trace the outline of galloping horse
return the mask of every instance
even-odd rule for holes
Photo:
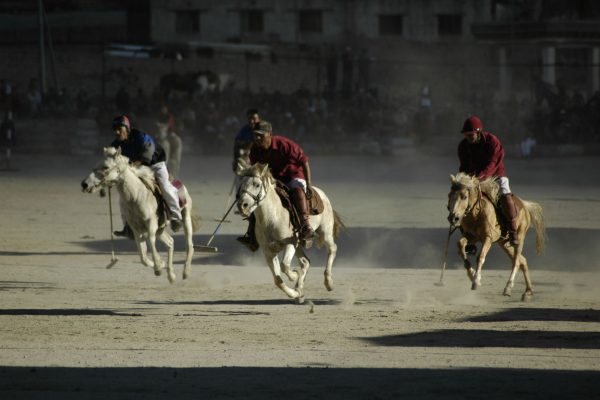
[[[268,165],[256,164],[242,172],[237,201],[238,210],[242,216],[247,217],[254,212],[256,219],[255,232],[257,241],[261,247],[274,278],[275,285],[300,304],[304,301],[304,281],[310,265],[310,261],[304,252],[292,227],[288,210],[284,208],[275,188],[276,183],[269,170]],[[339,216],[333,209],[329,200],[323,191],[313,186],[318,192],[324,204],[324,211],[317,215],[310,215],[310,223],[317,237],[316,243],[319,247],[324,244],[327,249],[328,255],[324,277],[324,284],[329,291],[333,290],[332,266],[337,253],[337,246],[334,240],[344,228],[344,224]],[[300,263],[300,271],[291,270],[291,263],[295,254]],[[281,276],[281,271],[295,284],[295,288],[287,287]],[[281,264],[277,255],[282,251],[283,255]]]
[[[121,154],[121,150],[107,146],[104,150],[104,158],[89,175],[81,183],[82,191],[89,193],[96,192],[102,187],[115,185],[120,195],[122,208],[127,222],[134,233],[134,237],[142,263],[147,266],[154,267],[155,275],[160,275],[165,266],[156,248],[157,237],[168,247],[167,269],[169,282],[174,283],[173,260],[174,240],[165,229],[167,222],[162,209],[153,190],[156,185],[153,171],[145,166],[134,167],[129,165],[129,159]],[[198,217],[194,215],[192,207],[192,200],[186,188],[182,185],[180,191],[185,199],[185,204],[182,208],[183,226],[186,239],[186,258],[183,273],[183,279],[189,277],[193,252],[192,234],[198,227]],[[152,261],[147,256],[147,242],[152,253]]]
[[[497,243],[512,261],[512,271],[503,293],[506,296],[510,296],[514,285],[514,280],[519,268],[522,270],[527,288],[522,296],[522,301],[529,300],[533,295],[533,290],[526,258],[522,254],[523,246],[526,233],[532,224],[536,232],[536,250],[539,255],[544,250],[545,240],[545,232],[544,219],[541,206],[537,203],[526,201],[514,196],[514,202],[518,209],[518,231],[519,243],[516,249],[510,245],[507,237],[502,235],[502,227],[495,208],[499,189],[495,180],[491,178],[481,182],[476,178],[463,173],[459,173],[455,176],[451,175],[451,190],[448,196],[448,219],[452,228],[460,228],[462,235],[458,242],[459,254],[463,259],[467,274],[471,281],[473,291],[481,285],[481,271],[487,254],[493,243]],[[467,257],[466,245],[482,242],[481,249],[477,257],[477,269],[473,269]]]

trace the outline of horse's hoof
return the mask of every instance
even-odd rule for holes
[[[190,274],[184,273],[183,272],[182,279],[184,280],[188,279],[189,275]]]
[[[296,298],[295,300],[296,304],[300,304],[298,305],[304,304],[305,300],[305,298],[302,294],[302,296]]]
[[[471,288],[471,290],[477,290],[480,285],[481,284],[476,283],[478,282],[473,282]]]
[[[325,278],[324,284],[327,290],[329,291],[333,291],[334,287],[332,278],[327,278],[329,277]]]
[[[173,273],[169,273],[168,276],[169,283],[173,284],[175,282],[176,278],[175,274]]]
[[[154,269],[155,276],[160,276],[161,274],[161,270],[159,269]]]
[[[507,288],[504,289],[503,294],[505,296],[510,297],[512,293],[512,289],[511,289],[507,287]]]
[[[533,293],[531,292],[525,292],[522,296],[521,300],[524,302],[527,302],[532,300],[533,298]]]

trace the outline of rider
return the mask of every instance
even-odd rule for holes
[[[311,173],[307,157],[299,145],[284,136],[272,135],[272,125],[267,121],[262,120],[255,125],[253,130],[254,138],[254,144],[251,149],[249,158],[251,164],[259,163],[268,164],[274,178],[283,182],[288,188],[291,194],[291,198],[302,217],[302,225],[299,232],[300,239],[305,241],[313,236],[314,232],[309,222],[309,214],[306,193],[311,186]],[[255,219],[253,213],[249,219],[249,227],[245,235],[236,239],[253,251],[258,250],[254,229]]]
[[[175,232],[182,228],[182,216],[179,204],[178,191],[169,180],[169,176],[165,162],[165,151],[154,140],[150,135],[135,128],[132,128],[128,116],[122,115],[114,118],[112,122],[112,128],[116,139],[111,143],[111,147],[120,148],[123,155],[128,157],[131,164],[135,166],[144,165],[149,166],[154,173],[155,178],[161,189],[163,197],[170,211],[170,221],[171,229]],[[124,228],[120,231],[115,231],[114,235],[133,238],[133,234],[130,227],[125,223]]]
[[[475,116],[471,116],[464,121],[462,132],[465,138],[459,143],[458,150],[458,154],[460,162],[459,171],[475,176],[480,180],[484,180],[493,176],[498,182],[501,194],[500,203],[503,212],[509,224],[508,227],[509,241],[511,245],[517,246],[519,243],[517,228],[517,210],[514,204],[513,197],[509,185],[509,179],[505,176],[504,157],[504,149],[499,139],[491,133],[483,131],[483,125],[480,119]]]
[[[257,124],[261,120],[258,109],[247,109],[246,115],[248,123],[241,128],[234,140],[232,169],[235,174],[238,175],[246,168],[250,166],[249,157],[250,152],[254,139],[252,131],[253,126]]]

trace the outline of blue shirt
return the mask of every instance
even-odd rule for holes
[[[162,147],[148,134],[137,129],[133,128],[130,132],[126,141],[115,140],[111,143],[111,147],[120,148],[123,155],[127,156],[131,162],[139,161],[144,165],[150,166],[159,162],[166,160],[166,156]]]

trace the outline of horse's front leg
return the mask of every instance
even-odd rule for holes
[[[294,246],[291,244],[287,244],[284,249],[284,251],[281,263],[281,267],[282,271],[292,282],[296,283],[299,276],[297,272],[291,269],[291,263],[293,259],[295,252]]]
[[[468,243],[468,239],[464,236],[461,236],[457,243],[458,251],[459,256],[463,259],[463,264],[466,271],[468,277],[472,283],[475,281],[476,273],[474,269],[472,268],[470,263],[468,259],[468,256],[466,252],[466,247]]]
[[[487,254],[491,248],[492,242],[490,237],[485,237],[482,244],[481,250],[477,258],[477,265],[475,278],[472,284],[472,290],[476,290],[477,288],[481,286],[481,271],[486,258]]]
[[[289,297],[294,299],[300,297],[298,291],[290,288],[285,284],[281,276],[281,270],[279,260],[276,253],[272,253],[264,250],[264,245],[263,248],[266,260],[271,271],[273,276],[275,285],[283,291]]]
[[[164,230],[160,233],[159,239],[166,245],[167,249],[167,276],[170,283],[174,283],[176,277],[173,268],[174,239]]]
[[[140,235],[138,234],[134,231],[134,237],[136,245],[142,264],[148,267],[154,267],[154,262],[147,257],[147,247],[145,239],[141,239]]]
[[[300,269],[297,283],[296,284],[296,288],[302,296],[300,303],[302,303],[304,299],[304,284],[310,265],[310,261],[304,252],[303,248],[300,246],[298,246],[295,251],[296,256],[300,264]]]

